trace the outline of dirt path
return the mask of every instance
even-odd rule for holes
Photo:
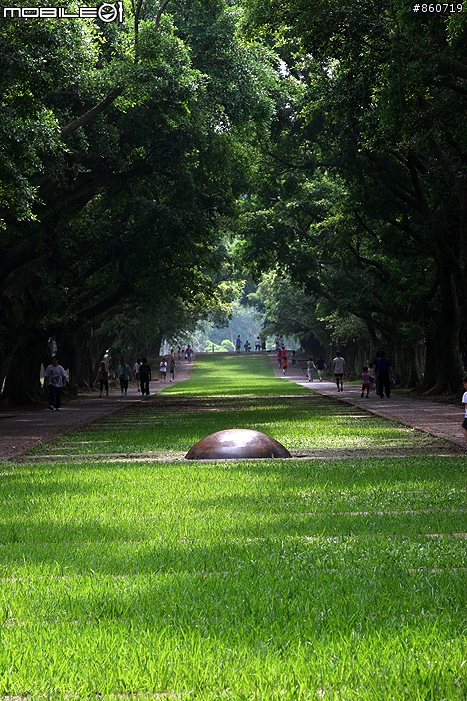
[[[137,384],[131,381],[127,397],[122,397],[119,389],[110,390],[109,397],[98,398],[98,392],[80,395],[77,399],[71,399],[64,397],[61,411],[53,411],[43,408],[21,411],[10,411],[0,413],[0,461],[18,457],[41,441],[47,441],[69,430],[77,428],[93,422],[101,417],[115,413],[127,408],[129,403],[151,401],[148,397],[143,398],[137,390]],[[185,362],[177,363],[175,378],[175,383],[186,380],[190,374],[192,365]],[[169,386],[169,381],[165,384],[153,379],[150,385],[151,395]]]
[[[344,391],[337,393],[336,384],[328,379],[320,382],[317,377],[317,371],[314,371],[314,382],[308,382],[305,370],[298,366],[294,367],[289,366],[286,377],[278,367],[275,354],[270,354],[271,362],[277,377],[308,387],[323,395],[331,397],[336,401],[356,406],[373,414],[411,426],[437,437],[446,439],[467,451],[467,443],[461,434],[461,426],[463,414],[463,406],[459,400],[459,408],[424,399],[419,399],[398,394],[397,390],[392,394],[390,399],[382,399],[374,392],[370,393],[370,398],[361,398],[360,386],[344,384]]]

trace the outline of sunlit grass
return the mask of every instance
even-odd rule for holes
[[[106,699],[291,700],[319,699],[371,701],[466,700],[467,690],[467,463],[464,457],[417,456],[420,434],[320,397],[271,377],[269,368],[246,358],[245,367],[254,368],[254,380],[230,378],[229,396],[214,393],[219,371],[227,372],[217,359],[199,367],[190,380],[125,413],[65,437],[53,450],[89,453],[73,461],[8,462],[0,465],[0,699]],[[349,453],[346,459],[305,459],[211,462],[96,459],[92,455],[132,449],[179,450],[202,435],[234,422],[234,426],[259,427],[291,447],[362,448],[358,458]],[[397,447],[409,449],[410,458],[384,457],[374,451]],[[238,374],[239,359],[231,355],[229,374]],[[201,396],[203,378],[210,383],[208,397]],[[258,394],[248,396],[253,380]]]
[[[39,445],[33,452],[40,454],[104,454],[150,452],[168,452],[183,453],[203,437],[220,430],[232,428],[248,428],[266,433],[285,445],[291,452],[300,453],[346,449],[372,449],[383,453],[389,449],[429,446],[439,441],[419,431],[381,418],[289,382],[285,383],[274,376],[269,358],[262,356],[218,356],[205,356],[196,361],[191,378],[186,382],[171,386],[154,396],[151,401],[134,405],[124,413],[104,418],[83,430],[60,437],[54,443],[47,446]]]
[[[313,698],[324,692],[331,698],[423,698],[435,687],[442,698],[466,698],[466,679],[467,569],[465,492],[467,465],[459,458],[413,458],[409,460],[347,461],[244,461],[240,463],[97,463],[16,465],[3,479],[1,496],[0,689],[4,695],[77,694],[79,698],[94,694],[173,693],[188,698]]]

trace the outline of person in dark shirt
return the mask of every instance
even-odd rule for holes
[[[390,398],[391,390],[392,367],[390,359],[386,356],[384,351],[380,351],[380,356],[376,362],[376,368],[378,379],[379,396],[383,399],[385,391],[387,398]]]
[[[149,396],[150,392],[149,391],[149,383],[151,379],[151,367],[149,366],[146,358],[142,358],[142,361],[139,370],[139,377],[142,395]]]

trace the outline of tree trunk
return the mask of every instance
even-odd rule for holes
[[[435,324],[434,335],[435,346],[436,382],[425,394],[432,395],[447,393],[457,393],[461,388],[463,372],[459,347],[460,325],[460,318],[458,298],[454,276],[449,266],[445,264],[439,267],[441,299],[441,307]]]
[[[23,341],[16,349],[10,360],[8,370],[6,374],[2,398],[7,399],[10,406],[17,406],[41,402],[42,388],[40,381],[41,362],[47,363],[47,340],[43,335],[36,332],[32,332],[24,337]]]

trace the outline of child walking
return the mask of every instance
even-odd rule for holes
[[[370,381],[370,375],[368,371],[368,367],[364,365],[363,370],[363,371],[361,375],[362,382],[361,393],[361,398],[363,398],[366,390],[366,395],[367,399],[369,397],[370,387],[371,386]]]

